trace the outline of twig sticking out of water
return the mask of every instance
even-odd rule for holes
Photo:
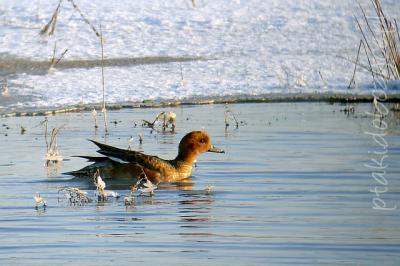
[[[104,116],[104,125],[106,134],[108,134],[108,124],[106,104],[105,97],[105,88],[104,69],[104,45],[102,32],[102,28],[101,24],[99,25],[100,29],[100,35],[101,53],[101,61],[102,85],[103,103],[102,112]]]
[[[59,10],[60,12],[60,7],[63,0],[60,0],[49,22],[41,29],[40,34],[43,35],[47,33],[49,35],[53,35],[56,28],[57,21]]]
[[[57,163],[63,160],[63,156],[60,155],[58,149],[57,136],[61,128],[61,127],[52,129],[50,137],[50,142],[48,141],[47,134],[47,125],[48,123],[47,116],[42,123],[45,127],[45,132],[46,152],[46,158],[45,156],[46,162],[46,166],[48,166],[52,163]]]
[[[139,144],[142,145],[143,143],[143,134],[140,134],[138,135],[139,139]]]
[[[133,136],[129,136],[131,137],[128,139],[128,150],[131,150],[131,146],[133,141]]]
[[[154,129],[155,126],[157,122],[161,120],[163,123],[162,127],[164,132],[169,126],[171,126],[171,130],[173,133],[176,127],[176,115],[175,113],[170,111],[168,112],[162,111],[164,112],[160,112],[156,117],[153,122],[150,122],[146,120],[142,120],[143,122],[142,126],[147,127]]]
[[[97,197],[99,201],[103,201],[107,200],[107,198],[111,197],[115,198],[119,198],[119,194],[116,192],[108,190],[105,190],[106,184],[100,175],[100,171],[98,170],[97,170],[94,176],[94,180],[93,180],[96,187],[96,191],[95,194]]]
[[[99,170],[98,169],[94,176],[94,184],[96,187],[96,195],[98,196],[99,200],[105,200],[106,198],[105,189],[106,185],[102,178],[101,178]]]
[[[155,118],[153,122],[149,122],[149,121],[143,119],[143,121],[142,119],[143,123],[142,126],[151,128],[153,129],[156,123],[162,115],[164,115],[165,112],[160,112]]]
[[[94,121],[94,128],[96,129],[98,128],[97,115],[97,110],[96,112],[95,108],[93,108],[92,113],[92,114]]]
[[[34,207],[38,208],[41,207],[45,208],[47,205],[47,203],[45,199],[41,196],[39,192],[38,191],[34,197],[34,199],[36,206]]]
[[[229,108],[227,104],[226,103],[225,108],[226,109],[224,113],[225,128],[228,128],[229,126],[229,120],[231,119],[235,122],[236,126],[237,129],[239,127],[239,123],[235,115]]]
[[[142,172],[139,176],[139,178],[137,182],[134,186],[131,187],[131,191],[135,192],[136,191],[140,192],[140,195],[144,195],[144,193],[149,193],[150,197],[154,195],[154,192],[157,188],[157,186],[152,183],[148,178],[142,166],[138,165],[141,168]]]

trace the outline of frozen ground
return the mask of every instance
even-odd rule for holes
[[[360,37],[352,14],[360,13],[356,1],[282,0],[259,1],[197,0],[194,8],[191,0],[149,1],[145,0],[129,1],[74,0],[85,15],[95,27],[102,23],[105,45],[105,57],[109,59],[118,58],[122,59],[137,58],[140,64],[118,64],[119,60],[105,69],[107,102],[113,103],[151,99],[179,99],[196,96],[215,96],[240,94],[257,95],[274,92],[278,93],[341,91],[346,90],[353,71],[353,65],[338,56],[354,58]],[[49,37],[39,35],[39,31],[50,19],[58,1],[22,0],[2,0],[0,4],[0,74],[8,79],[9,97],[0,96],[0,111],[13,107],[56,107],[83,103],[88,104],[102,101],[100,64],[83,67],[84,63],[56,69],[50,72],[44,71],[52,55],[55,42],[57,42],[57,55],[68,49],[63,62],[80,62],[87,60],[98,60],[101,55],[99,39],[67,0],[62,1],[55,34]],[[359,72],[356,78],[359,87],[352,91],[358,94],[369,93],[370,74]],[[398,18],[400,13],[400,3],[396,0],[381,0],[385,10],[393,17]],[[371,11],[369,0],[360,0],[362,6]],[[155,58],[152,65],[145,62],[148,57]],[[393,87],[391,92],[396,92],[398,88]],[[184,58],[192,59],[180,62]]]

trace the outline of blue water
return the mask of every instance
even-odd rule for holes
[[[122,199],[88,203],[83,206],[72,206],[57,193],[59,188],[67,186],[79,187],[93,197],[94,188],[90,181],[68,177],[59,173],[78,169],[87,163],[71,155],[95,155],[96,147],[85,139],[105,141],[102,127],[95,133],[91,113],[73,113],[49,117],[49,127],[63,126],[58,139],[60,152],[66,159],[58,168],[47,169],[44,165],[45,144],[41,117],[1,118],[1,124],[8,125],[0,128],[1,149],[0,164],[0,265],[63,265],[74,263],[85,265],[124,265],[141,262],[149,265],[400,265],[400,210],[386,211],[374,210],[372,202],[374,194],[368,191],[375,187],[384,188],[371,177],[371,169],[364,166],[372,157],[371,152],[379,149],[375,141],[363,132],[373,130],[370,117],[364,115],[372,109],[370,104],[355,105],[355,113],[348,116],[339,111],[347,106],[319,103],[268,103],[263,104],[237,104],[228,106],[243,123],[236,130],[232,124],[225,130],[224,121],[225,105],[186,106],[168,109],[177,113],[177,134],[166,134],[133,125],[143,119],[150,120],[163,109],[125,109],[109,112],[109,119],[120,121],[117,125],[111,124],[106,143],[127,148],[130,135],[136,139],[131,147],[166,158],[175,157],[178,142],[186,132],[203,128],[209,132],[215,145],[225,149],[226,154],[204,154],[200,156],[190,182],[182,186],[170,185],[161,186],[152,197],[138,197],[133,206],[125,206]],[[388,124],[385,138],[388,143],[386,178],[388,191],[380,195],[389,206],[400,205],[400,164],[399,116],[392,112],[385,120]],[[125,195],[128,191],[128,181],[107,182],[108,188]],[[33,197],[37,191],[46,199],[49,207],[35,209]],[[136,140],[137,134],[143,134],[144,141],[141,147]],[[20,135],[20,124],[28,129],[24,135]],[[210,184],[215,189],[209,194],[204,189]]]

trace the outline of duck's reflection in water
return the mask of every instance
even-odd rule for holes
[[[180,191],[178,205],[179,205],[178,212],[183,223],[181,227],[203,228],[206,225],[196,224],[199,223],[206,222],[210,221],[210,213],[211,205],[214,201],[212,193],[206,189],[202,190],[193,190],[194,182],[190,179],[186,179],[177,183],[166,185],[161,186],[160,189],[164,190],[175,191]]]

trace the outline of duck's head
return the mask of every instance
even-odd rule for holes
[[[224,151],[212,145],[210,137],[207,132],[203,131],[192,131],[184,136],[180,142],[179,149],[178,158],[193,163],[197,156],[205,152],[209,152],[224,153]]]

